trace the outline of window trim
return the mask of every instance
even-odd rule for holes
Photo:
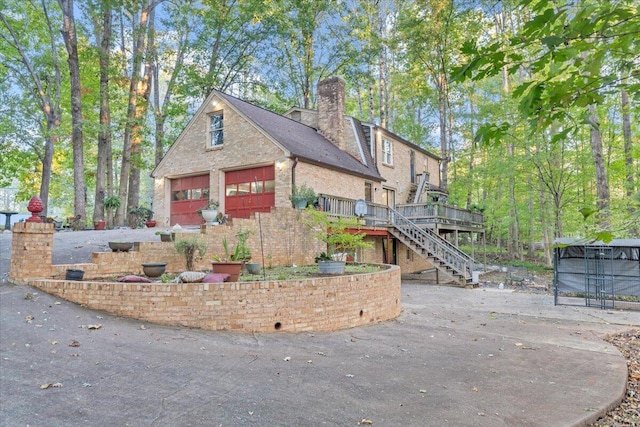
[[[223,111],[217,111],[209,114],[208,139],[208,148],[212,149],[213,148],[218,148],[224,146],[224,115]],[[214,138],[214,133],[220,133],[222,142],[218,144],[213,144]],[[220,127],[215,129],[213,127],[213,123],[214,117],[220,117]]]
[[[381,149],[382,153],[382,162],[384,165],[393,166],[393,144],[391,139],[385,138],[383,136],[382,141],[382,145]],[[387,145],[388,146],[388,150],[386,150]]]

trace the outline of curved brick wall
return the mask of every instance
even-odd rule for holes
[[[374,273],[284,281],[246,282],[215,284],[154,284],[51,280],[38,279],[30,281],[30,285],[61,298],[98,310],[104,310],[115,314],[160,324],[185,326],[213,330],[235,330],[248,332],[299,331],[330,331],[354,327],[395,318],[401,313],[401,289],[400,270],[398,266],[390,266],[385,270]]]

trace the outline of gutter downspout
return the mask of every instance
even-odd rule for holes
[[[292,191],[296,184],[295,174],[295,170],[297,166],[298,162],[298,158],[294,156],[293,160],[293,164],[291,170],[291,177]]]

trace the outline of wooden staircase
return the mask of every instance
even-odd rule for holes
[[[427,184],[428,178],[428,174],[424,173],[420,175],[419,183],[411,188],[408,195],[406,203],[411,203],[415,204],[420,202],[421,195],[424,191]]]
[[[435,268],[453,277],[456,282],[462,286],[469,286],[472,282],[473,259],[459,249],[454,245],[442,238],[436,233],[428,229],[423,229],[393,209],[389,208],[390,223],[392,226],[389,230],[391,234],[417,254],[430,261]]]

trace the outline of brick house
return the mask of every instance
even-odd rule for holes
[[[155,219],[162,225],[186,225],[203,223],[196,211],[211,199],[219,202],[221,211],[233,218],[249,218],[254,212],[270,212],[272,208],[290,208],[292,188],[304,184],[314,189],[325,209],[335,214],[354,214],[355,201],[364,200],[374,221],[385,208],[395,209],[407,203],[412,208],[446,202],[446,192],[440,190],[440,158],[415,144],[379,126],[345,115],[344,81],[335,76],[319,83],[317,90],[318,110],[294,108],[281,115],[215,90],[206,99],[153,172]],[[376,237],[385,254],[370,261],[412,261],[412,256],[396,257],[399,250],[393,236],[387,232],[379,233],[371,229],[371,235]],[[429,228],[436,224],[436,235],[453,231],[438,227],[439,221],[427,221]],[[410,269],[421,269],[421,264]],[[381,225],[375,221],[368,223]]]
[[[195,211],[211,199],[219,201],[221,210],[230,216],[248,218],[252,212],[268,212],[271,207],[290,207],[291,186],[306,184],[318,193],[393,206],[406,202],[421,174],[426,173],[433,188],[440,185],[440,158],[418,146],[376,125],[362,122],[344,114],[344,82],[337,77],[320,82],[318,89],[318,111],[293,108],[282,116],[215,90],[210,94],[152,174],[155,181],[154,204],[155,218],[163,225],[203,223]]]

